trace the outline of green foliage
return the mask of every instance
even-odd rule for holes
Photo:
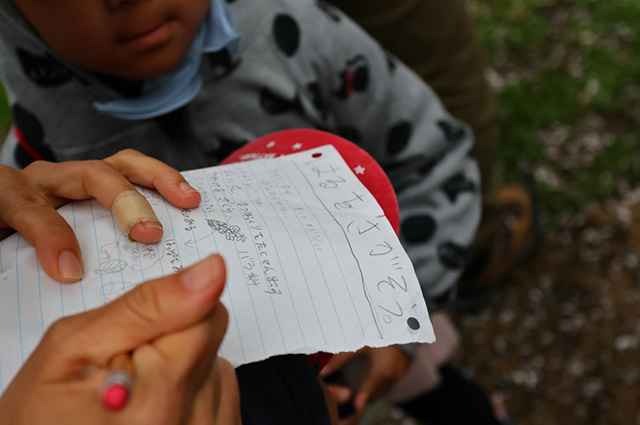
[[[2,86],[0,84],[0,147],[4,139],[4,135],[8,132],[12,122],[11,114],[7,99],[6,94]]]
[[[543,218],[552,230],[562,225],[566,218],[577,213],[592,202],[623,196],[625,189],[640,184],[640,161],[636,160],[640,146],[640,32],[637,25],[640,20],[640,3],[634,0],[603,1],[589,0],[472,0],[468,4],[486,49],[490,65],[497,77],[503,136],[497,157],[496,176],[497,181],[526,181],[534,187],[543,205]]]

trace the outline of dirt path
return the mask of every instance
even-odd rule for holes
[[[477,315],[455,317],[464,338],[463,346],[455,361],[489,390],[502,392],[507,406],[516,424],[552,425],[595,424],[640,424],[639,393],[640,375],[640,272],[638,266],[640,255],[640,206],[637,202],[638,194],[632,192],[621,202],[595,206],[582,217],[575,217],[562,233],[544,237],[533,257],[511,277],[491,308]]]

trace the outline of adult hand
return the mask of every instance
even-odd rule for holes
[[[66,425],[72,423],[92,425],[112,424],[197,425],[205,424],[227,425],[240,423],[239,394],[234,371],[228,363],[216,355],[226,329],[228,318],[226,310],[218,300],[224,286],[225,270],[221,257],[214,255],[182,272],[142,284],[113,302],[99,309],[62,319],[52,325],[39,345],[21,369],[0,399],[0,417],[4,423],[15,425]],[[109,372],[115,369],[128,371],[132,378],[132,393],[127,405],[119,411],[108,411],[101,403],[99,391]]]
[[[340,425],[347,425],[357,424],[370,404],[378,398],[388,392],[407,372],[411,359],[397,345],[377,348],[365,347],[353,353],[347,352],[334,355],[320,373],[320,377],[327,377],[343,368],[357,357],[362,357],[368,365],[366,375],[360,387],[354,394],[354,389],[344,386],[329,384],[328,387],[338,405],[344,404],[353,400],[355,413],[347,418],[341,418]]]
[[[2,187],[0,194],[0,239],[4,238],[15,229],[34,247],[43,270],[52,278],[61,282],[73,282],[83,278],[83,264],[79,245],[71,228],[55,209],[72,200],[96,199],[113,212],[117,219],[131,239],[144,243],[157,242],[162,236],[162,227],[145,198],[136,191],[132,183],[155,189],[171,203],[179,208],[195,208],[200,202],[200,194],[188,184],[178,171],[159,161],[132,150],[125,150],[103,160],[56,163],[37,160],[21,171],[0,165],[0,180]]]

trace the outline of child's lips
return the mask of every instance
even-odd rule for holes
[[[171,34],[171,26],[173,19],[170,18],[149,30],[135,34],[136,35],[121,37],[118,41],[118,43],[123,45],[134,51],[141,52],[158,47],[160,45],[168,41]]]

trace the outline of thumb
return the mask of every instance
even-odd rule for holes
[[[86,363],[103,366],[115,355],[126,352],[167,334],[176,332],[198,323],[214,309],[223,289],[226,276],[224,263],[220,255],[212,255],[206,259],[178,273],[141,284],[113,302],[98,309],[62,320],[53,325],[43,342],[50,340],[60,350],[52,350],[70,365]]]

